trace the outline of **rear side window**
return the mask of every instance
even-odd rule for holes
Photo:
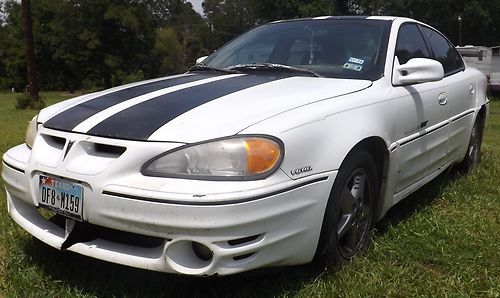
[[[415,58],[430,58],[431,56],[425,42],[423,37],[419,29],[416,24],[405,24],[400,27],[398,35],[396,49],[396,55],[401,65],[407,63],[410,59]]]
[[[436,31],[427,27],[421,26],[423,32],[428,41],[435,58],[437,60],[442,63],[444,70],[446,75],[452,74],[462,70],[464,67],[464,65],[461,57],[457,50],[452,46],[446,38]]]

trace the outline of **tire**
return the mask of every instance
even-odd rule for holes
[[[340,168],[334,183],[325,212],[320,239],[316,253],[315,261],[319,266],[336,267],[351,259],[366,249],[369,243],[374,222],[375,207],[379,193],[379,180],[375,162],[372,156],[364,150],[359,150],[347,156]]]
[[[481,150],[481,146],[483,134],[483,123],[482,118],[479,114],[475,121],[472,129],[470,138],[469,143],[466,154],[463,159],[459,166],[460,170],[465,173],[469,171],[480,163],[481,155],[480,156]]]

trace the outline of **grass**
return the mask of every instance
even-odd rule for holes
[[[393,208],[377,226],[373,242],[367,253],[336,272],[311,270],[308,266],[219,278],[197,278],[178,276],[146,271],[103,262],[67,252],[61,252],[51,248],[33,238],[10,220],[7,214],[4,191],[0,195],[0,296],[19,297],[33,296],[78,297],[123,296],[182,297],[186,296],[203,297],[255,297],[380,296],[404,297],[411,296],[471,296],[500,297],[500,101],[493,101],[483,143],[482,164],[468,175],[461,175],[454,171],[445,173]],[[14,110],[15,96],[8,93],[0,93],[0,153],[23,141],[26,122],[37,112]],[[44,93],[44,99],[50,104],[68,96],[60,93]]]

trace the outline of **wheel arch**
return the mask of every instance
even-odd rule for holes
[[[383,204],[383,192],[382,188],[385,187],[385,183],[389,167],[389,151],[383,138],[378,136],[371,136],[363,139],[354,145],[343,158],[339,166],[339,170],[344,167],[351,157],[362,151],[370,155],[375,163],[375,169],[377,173],[377,179],[378,193],[375,193],[373,208],[373,224],[378,220],[380,211]],[[337,178],[332,186],[332,187],[327,206],[323,215],[320,235],[316,249],[314,260],[315,263],[322,262],[321,258],[325,256],[327,240],[325,226],[328,226],[327,221],[327,214],[330,204],[333,204],[332,195],[337,183]]]
[[[480,109],[476,117],[481,117],[481,127],[484,131],[485,123],[486,125],[487,109],[486,104],[483,104]]]
[[[358,142],[349,152],[344,159],[345,160],[349,155],[358,150],[365,150],[371,155],[375,162],[377,170],[379,187],[379,192],[376,197],[376,200],[374,216],[375,220],[379,219],[382,208],[384,204],[383,200],[387,182],[387,178],[389,167],[389,160],[390,162],[389,151],[387,145],[383,138],[376,136],[372,136],[364,139]]]

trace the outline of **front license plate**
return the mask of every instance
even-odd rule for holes
[[[56,178],[48,176],[40,175],[39,178],[39,191],[38,200],[40,206],[46,208],[64,216],[72,218],[80,221],[82,220],[83,200],[83,189],[82,185],[63,179]]]

